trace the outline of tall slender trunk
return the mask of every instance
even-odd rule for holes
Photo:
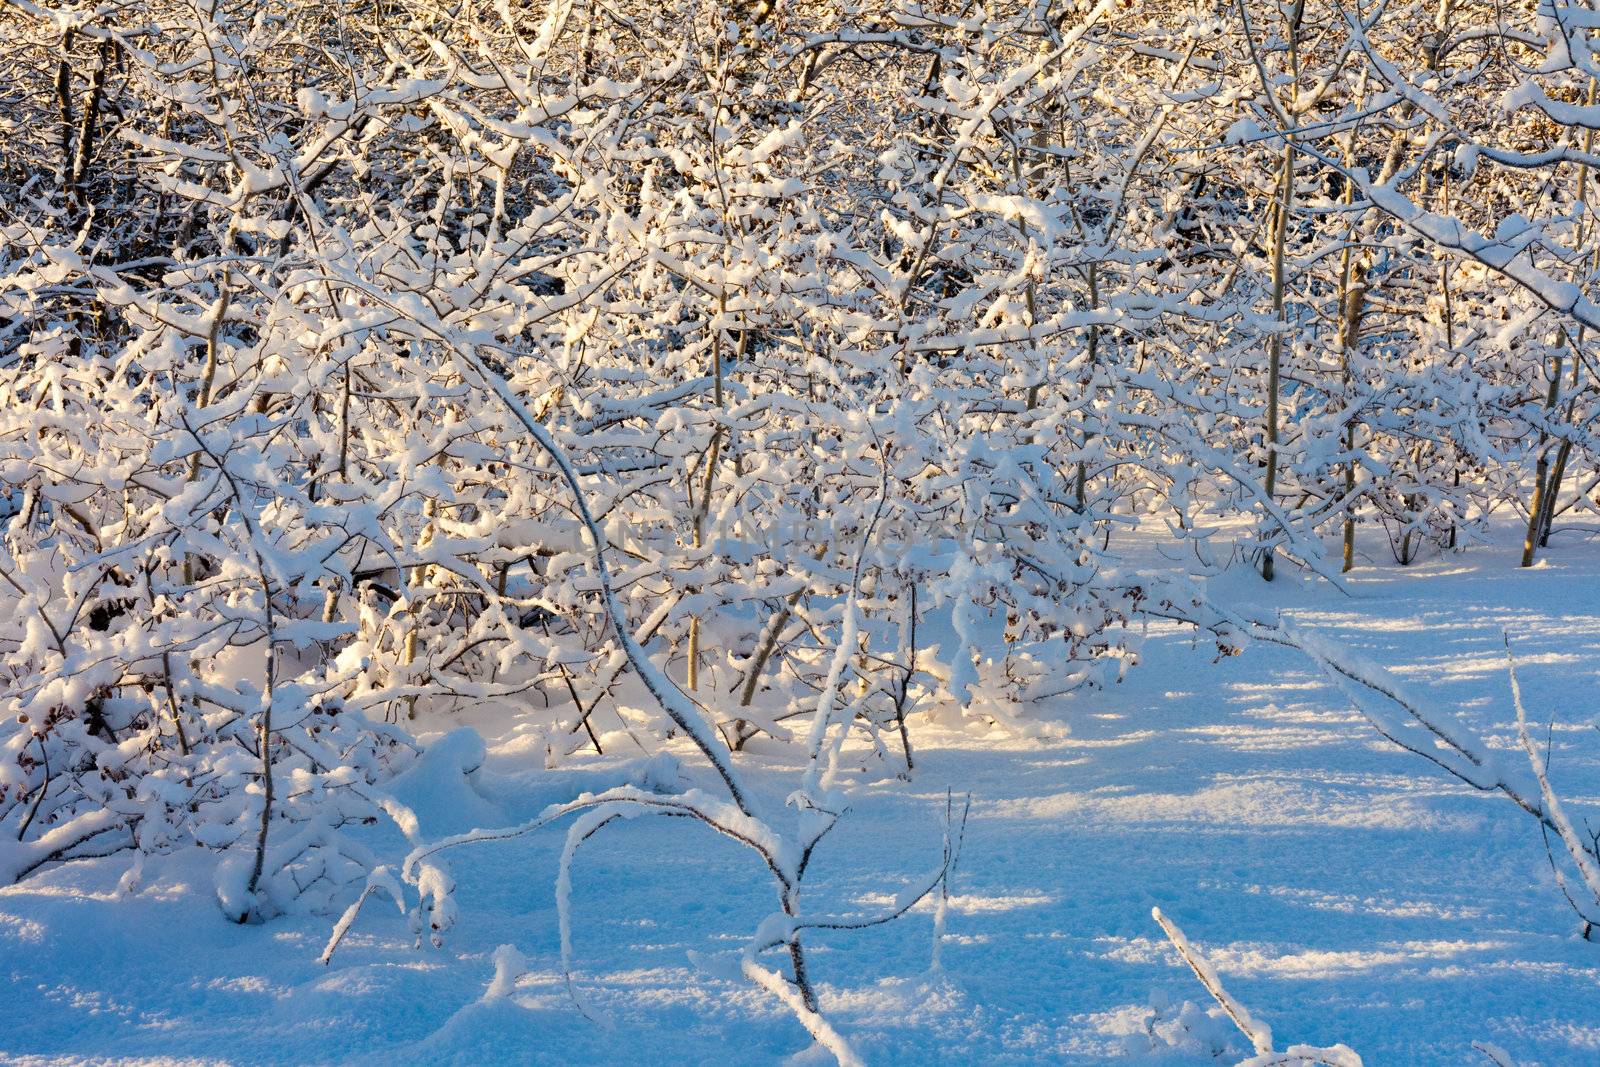
[[[265,684],[258,731],[259,760],[263,789],[263,800],[251,870],[246,887],[247,894],[253,898],[257,892],[265,869],[265,857],[268,846],[271,814],[275,793],[275,787],[270,744],[273,727],[272,711],[276,692],[276,630],[271,599],[271,586],[259,554],[256,559],[256,569],[263,597],[263,615],[266,649]],[[236,917],[236,921],[242,924],[256,911],[253,906]]]
[[[73,160],[74,116],[71,94],[71,67],[68,54],[75,37],[75,31],[69,28],[63,32],[61,42],[61,54],[57,64],[54,82],[59,132],[59,182],[63,195],[68,192]]]
[[[1342,382],[1347,405],[1353,378],[1352,357],[1358,343],[1366,296],[1365,269],[1357,262],[1352,248],[1347,246],[1341,254],[1339,344]],[[1346,457],[1344,475],[1345,516],[1343,522],[1341,572],[1349,572],[1353,567],[1355,532],[1355,489],[1357,481],[1357,460],[1355,454],[1355,419],[1348,416],[1343,427],[1342,442]],[[1346,204],[1353,200],[1353,187],[1347,187],[1345,194]]]
[[[98,62],[90,76],[89,89],[65,181],[65,191],[76,220],[86,214],[86,199],[83,187],[94,150],[101,101],[107,70],[111,61],[111,42],[103,41],[99,47]],[[63,110],[63,121],[70,120],[70,115]]]
[[[1276,204],[1272,259],[1272,303],[1275,321],[1281,326],[1286,321],[1285,306],[1285,247],[1294,180],[1293,148],[1286,144],[1282,154],[1280,181]],[[1264,490],[1268,502],[1273,499],[1276,491],[1280,426],[1280,383],[1283,334],[1281,328],[1274,332],[1269,340],[1266,418],[1266,463]],[[1263,545],[1261,572],[1264,579],[1270,581],[1274,576],[1275,553],[1271,544]]]
[[[1572,448],[1571,438],[1564,438],[1558,449],[1555,464],[1543,493],[1542,505],[1539,515],[1537,542],[1539,547],[1548,547],[1549,536],[1558,505],[1561,487]],[[1580,355],[1585,338],[1586,328],[1580,326],[1572,343],[1573,355],[1571,378],[1569,383],[1566,422],[1572,423],[1581,375],[1582,360]],[[1585,163],[1579,165],[1576,194],[1579,202],[1586,202],[1590,167]],[[1596,246],[1589,258],[1589,277],[1593,277],[1596,269],[1600,269],[1600,246]],[[1586,155],[1594,150],[1595,134],[1594,130],[1585,130],[1582,147]],[[1600,86],[1591,78],[1587,91],[1586,105],[1593,107]],[[1593,228],[1587,223],[1593,219],[1591,215],[1584,228],[1588,233],[1588,243],[1593,243]]]
[[[702,548],[704,526],[708,514],[716,467],[720,457],[722,430],[720,426],[714,431],[708,450],[700,497],[693,514],[692,543],[695,549]],[[718,323],[714,329],[712,341],[712,372],[715,404],[719,412],[724,408],[724,394],[722,374],[722,319],[726,313],[726,291],[722,290],[718,298]],[[690,618],[687,659],[687,685],[691,692],[699,688],[698,670],[701,640],[701,622],[698,613]],[[745,342],[741,337],[741,348]]]
[[[1447,258],[1440,263],[1440,287],[1443,303],[1443,312],[1447,352],[1447,362],[1453,362],[1455,355],[1455,339],[1453,294],[1450,283],[1451,263]],[[1448,217],[1450,213],[1450,195],[1449,172],[1447,167],[1441,185],[1441,214]],[[1448,548],[1453,549],[1457,548],[1458,534],[1457,524],[1453,514],[1448,539]],[[1458,450],[1454,456],[1453,488],[1459,488],[1461,483],[1460,458]]]
[[[1525,568],[1531,567],[1534,561],[1538,542],[1539,525],[1544,499],[1547,494],[1546,483],[1550,457],[1547,445],[1548,435],[1541,432],[1539,442],[1534,482],[1528,508],[1529,514],[1520,566]],[[1562,367],[1560,357],[1556,356],[1554,371],[1550,376],[1544,406],[1546,411],[1553,409],[1557,401]]]
[[[1548,547],[1550,532],[1557,509],[1561,487],[1572,448],[1572,442],[1570,437],[1563,439],[1558,447],[1554,465],[1542,494],[1541,506],[1538,514],[1537,539],[1539,548]],[[1577,391],[1580,383],[1582,362],[1578,355],[1579,347],[1582,342],[1582,330],[1573,344],[1574,355],[1569,383],[1566,421],[1570,426],[1575,408]]]
[[[1086,492],[1087,474],[1086,459],[1080,457],[1076,468],[1074,492],[1075,504],[1079,514],[1086,509]],[[1087,336],[1087,365],[1089,380],[1092,386],[1094,370],[1098,356],[1099,331],[1098,326],[1090,325]],[[1092,263],[1087,267],[1090,309],[1097,310],[1099,303],[1099,290],[1097,265]],[[1093,433],[1085,432],[1083,440],[1085,450],[1093,439]]]
[[[1288,225],[1292,209],[1295,183],[1294,152],[1291,131],[1285,129],[1280,168],[1280,185],[1276,200],[1272,266],[1272,297],[1274,317],[1279,326],[1269,341],[1268,391],[1266,419],[1266,441],[1267,449],[1264,494],[1270,504],[1276,491],[1280,426],[1280,388],[1283,326],[1286,322],[1285,303],[1286,280],[1284,259]],[[1299,36],[1304,10],[1304,0],[1295,0],[1287,18],[1288,58],[1290,70],[1290,100],[1286,110],[1291,119],[1298,114],[1298,85],[1300,73]],[[1263,544],[1261,571],[1264,580],[1271,581],[1274,576],[1275,552],[1271,544]]]

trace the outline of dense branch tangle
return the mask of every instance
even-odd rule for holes
[[[538,722],[550,757],[686,739],[740,817],[773,825],[740,784],[741,750],[796,751],[825,777],[840,753],[909,774],[913,712],[1027,729],[1042,706],[1123,677],[1152,614],[1204,615],[1188,581],[1245,556],[1338,579],[1321,539],[1382,527],[1402,562],[1471,541],[1493,510],[1522,508],[1537,541],[1594,490],[1589,215],[1592,109],[1582,48],[1545,70],[1540,95],[1517,85],[1543,31],[1465,4],[1361,24],[1336,5],[1140,6],[835,4],[174,4],[154,0],[108,9],[7,0],[0,127],[0,480],[6,493],[0,873],[11,879],[77,856],[199,843],[223,853],[218,895],[239,920],[387,888],[343,826],[386,813],[381,783],[412,758],[406,723],[465,710]],[[1167,572],[1127,567],[1124,530],[1141,523],[1169,534]],[[799,946],[798,868],[767,853],[789,921],[777,943]],[[1506,139],[1480,102],[1484,81],[1515,92]],[[818,776],[801,821],[842,810]],[[1430,40],[1423,78],[1398,65],[1419,35]],[[1237,628],[1213,618],[1219,653],[1237,650]]]

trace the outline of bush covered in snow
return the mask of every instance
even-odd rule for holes
[[[785,916],[755,941],[792,950],[794,987],[750,958],[748,972],[827,1036],[802,968],[798,890],[811,849],[843,811],[831,767],[846,739],[863,741],[892,774],[914,771],[916,714],[1024,734],[1046,728],[1041,709],[1123,679],[1152,620],[1184,622],[1222,655],[1289,631],[1208,603],[1204,580],[1233,565],[1338,579],[1365,550],[1409,562],[1473,542],[1495,511],[1519,515],[1530,565],[1561,515],[1595,509],[1595,273],[1593,17],[1564,3],[1513,12],[1478,2],[1355,13],[1335,4],[1003,4],[657,3],[68,3],[10,0],[0,18],[0,493],[0,883],[73,859],[198,846],[218,852],[216,895],[239,922],[400,890],[396,870],[440,910],[450,894],[442,867],[368,854],[350,826],[408,819],[385,785],[417,756],[408,722],[460,713],[538,718],[549,760],[642,738],[686,741],[717,779],[717,795],[622,785],[550,814],[579,814],[569,849],[612,818],[662,809],[741,840],[772,870]],[[750,747],[798,756],[797,829],[779,831],[739,787],[739,760]],[[1547,787],[1527,797],[1588,879],[1596,850],[1563,829]],[[1138,525],[1165,530],[1159,556],[1127,549]]]

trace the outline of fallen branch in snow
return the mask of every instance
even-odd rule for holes
[[[1508,637],[1506,643],[1510,684],[1516,711],[1518,735],[1538,783],[1546,815],[1542,825],[1548,852],[1550,828],[1554,830],[1566,849],[1596,905],[1600,907],[1600,867],[1597,863],[1593,843],[1587,844],[1579,837],[1549,781],[1547,770],[1548,752],[1542,759],[1527,727],[1527,717]],[[1584,934],[1587,939],[1595,922],[1573,899],[1564,876],[1552,855],[1552,870],[1565,895],[1583,921]]]
[[[1255,1018],[1248,1009],[1227,992],[1213,966],[1187,938],[1179,927],[1158,908],[1152,908],[1152,914],[1181,958],[1253,1046],[1256,1054],[1240,1062],[1238,1067],[1363,1067],[1360,1056],[1342,1043],[1326,1048],[1295,1044],[1282,1052],[1274,1051],[1271,1029],[1267,1024]]]
[[[346,910],[335,924],[328,942],[317,962],[325,965],[329,963],[334,952],[350,928],[367,898],[380,890],[389,894],[404,915],[406,910],[403,890],[385,865],[372,870],[365,886],[357,898]]]
[[[1497,1067],[1519,1067],[1505,1050],[1496,1045],[1486,1042],[1475,1040],[1472,1046]]]
[[[1315,662],[1346,695],[1355,709],[1388,741],[1431,762],[1474,790],[1500,793],[1539,822],[1548,849],[1551,834],[1561,842],[1596,908],[1600,910],[1600,842],[1581,838],[1548,778],[1548,753],[1541,755],[1527,728],[1527,718],[1508,637],[1504,637],[1519,740],[1532,770],[1534,785],[1517,781],[1481,740],[1458,722],[1429,709],[1409,694],[1387,670],[1323,636],[1311,634],[1284,621],[1271,624],[1222,612],[1251,637],[1298,650]],[[1600,912],[1589,912],[1573,897],[1567,877],[1551,852],[1551,864],[1556,880],[1582,921],[1585,939],[1589,938]],[[1375,696],[1404,713],[1398,715]]]

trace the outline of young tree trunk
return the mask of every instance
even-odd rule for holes
[[[1347,395],[1352,376],[1351,357],[1359,340],[1361,323],[1365,310],[1366,287],[1364,269],[1353,262],[1348,248],[1345,253],[1346,263],[1341,275],[1343,294],[1340,341],[1342,373]],[[1355,419],[1351,418],[1345,422],[1343,443],[1347,455],[1344,477],[1345,509],[1342,543],[1342,572],[1349,572],[1353,567],[1355,532],[1355,489],[1357,481],[1357,461],[1355,457]]]
[[[1085,510],[1087,473],[1085,458],[1080,458],[1077,464],[1074,489],[1075,505],[1080,514]],[[1097,326],[1090,326],[1087,335],[1087,364],[1091,382],[1098,353],[1099,331]],[[1098,309],[1099,301],[1098,273],[1096,265],[1091,263],[1087,269],[1090,303],[1091,309]],[[1090,443],[1093,435],[1086,433],[1084,437],[1084,448]]]
[[[1520,566],[1524,568],[1531,567],[1534,562],[1538,540],[1539,524],[1546,492],[1546,483],[1549,464],[1549,453],[1546,434],[1541,433],[1533,487],[1528,507],[1528,520]],[[1553,409],[1557,401],[1561,371],[1560,359],[1556,356],[1556,364],[1549,380],[1544,407],[1546,411]]]
[[[1538,534],[1539,548],[1548,547],[1550,532],[1557,509],[1561,486],[1572,447],[1570,439],[1564,439],[1559,447],[1554,468],[1542,502]],[[1574,415],[1582,363],[1580,355],[1585,338],[1586,329],[1580,325],[1573,343],[1573,360],[1566,419],[1570,426]],[[1586,202],[1590,168],[1586,163],[1578,167],[1576,197],[1579,202]],[[1587,155],[1594,150],[1595,130],[1585,130],[1582,149]],[[1593,106],[1600,86],[1591,78],[1586,95],[1586,106]],[[1589,278],[1600,266],[1600,247],[1596,247],[1589,259]],[[1593,217],[1592,212],[1586,220],[1587,240],[1592,244],[1594,235],[1592,227],[1587,224]]]
[[[1285,249],[1295,187],[1294,149],[1290,131],[1285,129],[1280,168],[1280,184],[1276,200],[1272,261],[1272,299],[1274,318],[1280,327],[1270,338],[1267,394],[1266,435],[1267,452],[1264,491],[1269,504],[1274,498],[1276,490],[1280,428],[1280,389],[1283,325],[1286,321],[1285,304]],[[1304,0],[1295,0],[1287,16],[1288,57],[1290,69],[1291,100],[1285,113],[1292,119],[1298,113],[1299,31],[1304,12]],[[1275,553],[1271,545],[1263,545],[1261,571],[1264,579],[1270,581],[1274,578]]]
[[[722,432],[720,426],[713,434],[708,450],[700,497],[693,514],[692,545],[697,549],[702,548],[704,526],[708,515],[716,468],[720,455]],[[715,405],[720,412],[724,407],[724,396],[721,359],[723,326],[720,320],[726,314],[726,290],[718,298],[718,322],[713,331],[711,355]],[[692,691],[699,689],[698,671],[701,640],[701,627],[699,615],[693,615],[690,620],[687,656],[687,686]],[[748,338],[748,329],[743,335]]]
[[[64,184],[67,198],[73,212],[75,226],[86,214],[86,200],[83,186],[94,149],[101,101],[107,69],[111,60],[111,43],[104,40],[99,47],[98,62],[90,76],[89,89]],[[63,108],[63,121],[70,121],[70,108]]]
[[[71,96],[71,80],[72,74],[68,54],[75,37],[75,31],[69,28],[62,33],[60,57],[57,64],[54,83],[59,130],[59,181],[62,193],[67,194],[72,169],[74,128],[73,108]]]
[[[1551,528],[1558,505],[1561,487],[1572,448],[1571,438],[1564,438],[1557,450],[1556,459],[1543,492],[1538,518],[1538,547],[1547,547]],[[1574,356],[1569,384],[1569,398],[1566,411],[1566,421],[1570,426],[1575,409],[1577,391],[1580,381],[1582,362],[1577,356],[1583,337],[1581,329],[1574,344]]]
[[[1275,321],[1281,324],[1285,322],[1285,246],[1294,179],[1293,149],[1286,144],[1282,155],[1280,184],[1276,206],[1272,258],[1272,302]],[[1266,419],[1266,466],[1264,482],[1265,495],[1270,502],[1276,491],[1280,421],[1279,399],[1283,334],[1280,329],[1269,338]],[[1270,544],[1263,547],[1261,569],[1262,577],[1270,582],[1274,576],[1275,552]]]

